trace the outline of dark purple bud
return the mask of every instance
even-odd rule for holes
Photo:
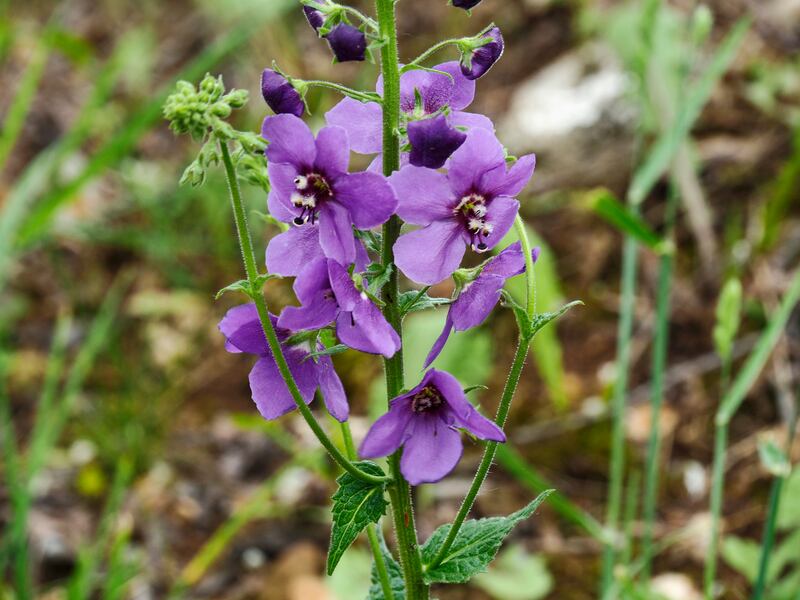
[[[265,69],[262,74],[261,84],[262,94],[269,107],[277,114],[292,114],[301,118],[305,110],[305,104],[300,94],[282,74],[270,69]]]
[[[411,146],[411,150],[409,159],[411,165],[436,169],[441,168],[449,157],[466,141],[466,134],[451,126],[443,114],[435,117],[409,123],[407,128],[408,136]]]
[[[322,12],[309,6],[303,6],[303,10],[308,21],[311,26],[317,33],[325,21],[325,17]]]
[[[485,74],[497,61],[502,56],[504,49],[504,41],[500,29],[494,26],[482,35],[480,39],[482,41],[490,40],[485,44],[473,49],[468,53],[462,53],[461,66],[462,73],[467,79],[474,80],[479,78]]]
[[[333,28],[326,38],[336,58],[340,62],[353,61],[363,61],[365,58],[365,53],[367,45],[365,34],[357,28],[351,25],[345,23],[341,23]]]
[[[452,0],[452,5],[455,7],[461,8],[465,10],[469,10],[479,4],[481,0]]]

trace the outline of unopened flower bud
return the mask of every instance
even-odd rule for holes
[[[277,114],[292,114],[301,118],[305,110],[305,104],[300,94],[290,82],[281,74],[271,69],[265,69],[262,74],[261,84],[262,94],[269,107]]]
[[[461,67],[462,74],[468,79],[473,80],[480,78],[493,66],[502,55],[504,50],[504,41],[500,30],[497,26],[492,26],[473,42],[465,42],[465,46],[462,50]]]

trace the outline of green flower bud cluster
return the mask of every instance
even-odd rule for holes
[[[167,98],[163,110],[164,117],[170,121],[170,127],[177,134],[189,133],[195,140],[203,140],[210,130],[220,139],[232,139],[236,137],[235,131],[224,119],[228,118],[234,109],[242,108],[248,101],[248,91],[235,89],[226,94],[221,76],[217,78],[207,74],[198,87],[186,81],[178,82],[174,93]]]

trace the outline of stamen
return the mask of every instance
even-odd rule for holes
[[[417,413],[424,413],[438,408],[444,403],[444,399],[439,390],[435,387],[429,385],[418,392],[412,399],[412,410]]]

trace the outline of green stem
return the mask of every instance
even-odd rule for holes
[[[385,600],[394,600],[394,597],[386,563],[376,531],[376,526],[370,522],[366,529],[369,543],[375,564],[377,574]],[[351,430],[348,422],[342,422],[341,429],[344,443],[348,458],[352,461],[357,459],[357,454],[353,439]]]
[[[650,428],[646,459],[643,513],[644,526],[642,543],[643,565],[642,576],[645,581],[650,577],[653,552],[653,537],[659,479],[660,431],[660,417],[664,394],[664,375],[667,361],[669,334],[670,300],[673,266],[673,256],[671,252],[665,252],[660,259],[656,304],[656,320],[653,344],[652,367]],[[676,184],[672,184],[666,208],[664,239],[672,244],[675,220],[679,195]]]
[[[726,423],[716,425],[715,436],[710,501],[711,525],[709,541],[704,574],[704,593],[706,600],[712,600],[715,596],[714,592],[716,575],[721,516],[727,441],[728,437],[728,428]]]
[[[605,526],[608,531],[617,531],[620,519],[625,463],[625,435],[624,424],[634,313],[638,249],[636,240],[627,235],[624,243],[621,287],[620,316],[618,331],[616,367],[617,372],[611,406],[612,422],[610,469],[607,510]],[[602,564],[601,595],[605,595],[612,584],[617,551],[618,540],[610,540],[604,547]],[[629,201],[631,210],[635,208]]]
[[[490,440],[486,445],[483,457],[469,489],[456,516],[445,540],[437,553],[426,568],[431,568],[440,564],[453,544],[462,525],[469,513],[492,464],[499,444]],[[504,427],[515,392],[518,385],[530,345],[530,339],[520,335],[516,351],[495,418],[495,422],[500,428]],[[515,227],[525,256],[527,289],[527,313],[529,318],[533,318],[535,311],[535,281],[534,264],[531,252],[531,248],[524,222],[518,214],[515,220]]]
[[[371,483],[384,483],[388,478],[375,476],[364,472],[353,465],[339,450],[328,437],[303,399],[286,361],[281,345],[271,321],[267,306],[262,292],[252,294],[266,339],[279,371],[299,411],[320,442],[338,464],[351,475]],[[236,174],[227,144],[220,140],[219,147],[226,174],[237,231],[247,279],[255,292],[258,273],[255,256]]]
[[[753,590],[752,600],[761,600],[765,591],[769,561],[775,539],[775,531],[781,494],[785,479],[782,475],[774,480],[771,488],[768,511],[768,515],[763,534],[757,579]]]
[[[383,135],[383,171],[387,176],[400,168],[400,142],[398,132],[400,120],[400,78],[395,6],[395,0],[375,0],[381,39],[381,65],[384,82],[382,131]],[[430,587],[424,583],[410,487],[399,471],[399,452],[388,458],[393,482],[389,489],[393,519],[401,566],[403,571],[407,600],[428,600]],[[402,338],[402,318],[398,304],[399,290],[397,269],[392,269],[390,279],[382,290],[384,303],[383,311],[386,318]],[[400,394],[404,386],[402,343],[401,348],[393,357],[384,360],[387,398],[391,399]],[[385,267],[394,263],[393,247],[400,233],[401,222],[397,216],[392,216],[383,228],[382,262]]]
[[[319,80],[296,80],[298,83],[302,81],[303,84],[314,87],[319,87],[334,90],[344,95],[365,103],[369,102],[382,103],[382,98],[373,92],[365,92],[357,90],[338,84],[331,82]]]
[[[457,45],[462,42],[464,38],[454,38],[446,40],[440,42],[431,47],[413,60],[403,68],[407,69],[410,66],[420,64],[441,50],[450,45]]]

